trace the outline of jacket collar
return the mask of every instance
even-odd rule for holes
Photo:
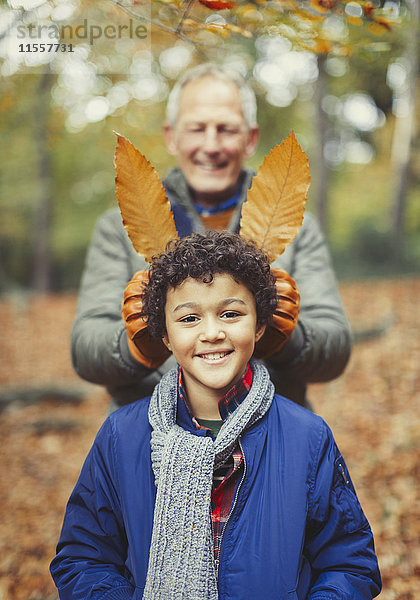
[[[196,232],[202,232],[204,229],[200,216],[195,208],[190,189],[183,173],[179,167],[175,167],[169,171],[164,181],[164,186],[165,190],[168,195],[171,205],[180,206],[183,208],[192,223],[192,230]],[[239,179],[239,185],[240,193],[236,210],[233,215],[229,225],[228,230],[233,231],[238,231],[241,212],[241,206],[246,199],[248,190],[251,186],[254,171],[250,169],[243,169],[240,174]]]

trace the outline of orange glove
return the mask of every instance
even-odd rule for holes
[[[164,345],[162,341],[151,337],[149,334],[146,321],[141,315],[142,311],[142,304],[143,284],[148,282],[148,271],[138,271],[128,283],[124,292],[124,297],[122,305],[122,314],[128,337],[128,346],[131,353],[136,360],[148,368],[158,368],[171,354]]]
[[[277,306],[271,322],[267,327],[262,337],[256,344],[254,354],[255,358],[266,358],[279,351],[289,338],[297,323],[300,303],[300,296],[295,282],[286,271],[276,268],[272,268],[271,271],[276,278],[277,297]]]

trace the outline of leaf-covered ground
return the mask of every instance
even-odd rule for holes
[[[106,413],[108,400],[100,388],[83,384],[72,371],[69,355],[69,333],[75,306],[75,296],[18,297],[0,302],[1,353],[0,370],[0,399],[3,410],[0,416],[0,480],[0,600],[53,600],[57,596],[47,569],[58,537],[65,504],[83,460]],[[373,528],[384,584],[381,600],[417,600],[420,587],[420,312],[418,308],[420,293],[420,277],[382,281],[369,281],[342,284],[341,291],[352,324],[360,340],[355,345],[350,363],[344,375],[333,383],[311,386],[310,395],[315,410],[329,422],[346,459],[363,506]],[[364,338],[364,332],[384,328],[379,336]]]

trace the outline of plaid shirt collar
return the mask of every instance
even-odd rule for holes
[[[213,474],[213,483],[211,509],[214,557],[217,565],[219,563],[221,542],[224,528],[228,520],[237,483],[243,471],[243,458],[241,448],[237,445],[234,450],[230,460]],[[248,364],[244,376],[218,401],[219,411],[223,421],[240,405],[247,395],[252,384],[252,372]],[[211,430],[199,424],[192,414],[184,387],[181,368],[179,368],[178,391],[178,402],[177,421],[181,426],[184,422],[187,427],[193,425],[197,435],[214,437]]]
[[[252,372],[248,363],[245,373],[241,379],[233,386],[228,391],[225,395],[221,397],[218,403],[219,411],[222,420],[225,421],[243,401],[247,395],[252,385]],[[184,385],[181,367],[179,367],[178,390],[178,396],[183,402],[197,430],[198,429],[207,429],[199,424],[192,413],[188,400]]]

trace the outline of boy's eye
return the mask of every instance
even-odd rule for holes
[[[180,321],[181,322],[186,323],[190,323],[194,322],[199,319],[194,315],[188,315],[186,316],[181,318]]]
[[[222,317],[226,319],[230,319],[235,318],[241,315],[239,314],[241,313],[234,311],[225,311],[227,312],[223,313]]]

